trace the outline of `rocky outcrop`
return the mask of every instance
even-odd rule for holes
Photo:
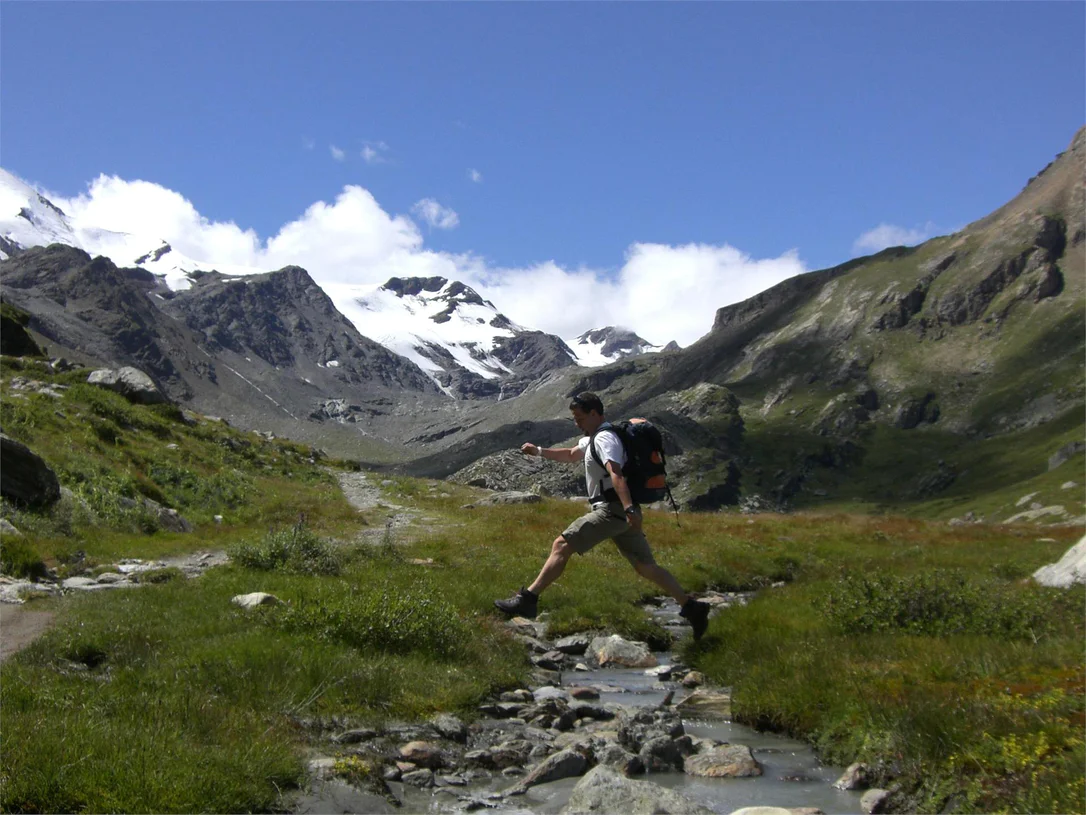
[[[6,303],[0,302],[0,354],[19,357],[26,356],[43,356],[42,350],[29,334],[26,327],[29,323],[30,315],[23,310],[15,308]]]
[[[0,494],[16,503],[32,507],[40,507],[52,504],[60,499],[60,486],[56,475],[40,456],[29,449],[25,444],[0,433]]]
[[[1042,585],[1061,588],[1067,588],[1077,583],[1086,583],[1086,537],[1083,537],[1080,541],[1069,549],[1060,560],[1055,563],[1044,566],[1035,571],[1032,576],[1034,580]]]
[[[117,369],[99,369],[90,373],[87,380],[88,384],[99,386],[114,391],[134,403],[149,405],[165,403],[169,401],[150,377],[138,369],[130,366]]]

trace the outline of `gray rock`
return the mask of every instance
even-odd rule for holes
[[[871,789],[864,793],[860,802],[861,808],[864,813],[874,814],[884,812],[888,800],[891,794],[887,789]]]
[[[378,731],[367,728],[358,728],[345,731],[332,737],[333,743],[340,744],[356,744],[374,738],[378,735]]]
[[[67,589],[85,589],[98,586],[99,585],[96,579],[84,577],[72,577],[65,579],[62,583],[62,588]]]
[[[674,791],[648,781],[637,781],[627,778],[611,767],[601,764],[592,770],[574,787],[567,804],[560,812],[564,815],[576,815],[580,813],[622,813],[626,815],[655,815],[659,813],[670,813],[674,815],[710,815],[713,811]]]
[[[583,655],[587,650],[592,640],[587,635],[581,634],[575,634],[560,639],[554,643],[554,649],[570,655]]]
[[[263,605],[273,605],[281,602],[278,598],[273,595],[262,592],[254,592],[247,594],[234,596],[231,601],[234,604],[239,606],[244,609],[251,609]]]
[[[1053,470],[1060,466],[1072,457],[1078,453],[1086,450],[1086,442],[1080,441],[1074,441],[1064,445],[1055,452],[1048,460],[1048,471]]]
[[[601,745],[597,746],[594,750],[594,757],[597,764],[612,767],[626,776],[641,774],[645,771],[645,766],[640,756],[630,752],[617,743],[610,741],[606,741]]]
[[[1032,576],[1034,580],[1042,585],[1061,588],[1068,588],[1077,583],[1086,583],[1086,535],[1080,541],[1069,549],[1060,560],[1055,563],[1044,566],[1035,571]]]
[[[517,785],[517,789],[522,791],[534,785],[546,783],[569,777],[582,775],[588,768],[587,758],[580,752],[570,749],[564,749],[548,757],[531,769],[527,776]]]
[[[40,456],[29,449],[26,445],[0,432],[0,494],[18,503],[35,507],[48,506],[59,500],[61,494],[59,482],[56,475]]]
[[[688,696],[681,700],[676,706],[680,711],[688,715],[695,714],[701,716],[709,715],[727,718],[731,717],[731,698],[729,694],[718,691],[714,691],[702,688],[694,691]]]
[[[729,744],[717,747],[707,752],[688,757],[684,763],[684,771],[689,775],[703,777],[750,777],[762,775],[763,770],[745,745]]]
[[[133,367],[128,366],[117,369],[99,369],[92,372],[88,377],[87,383],[113,390],[132,402],[150,405],[169,401],[148,375]]]
[[[648,772],[665,772],[683,769],[684,762],[682,753],[674,740],[666,736],[660,736],[645,742],[638,754]]]
[[[427,741],[416,740],[403,745],[399,751],[400,759],[426,768],[437,769],[445,765],[444,759],[440,748],[436,745]]]
[[[124,575],[116,572],[107,572],[97,576],[97,582],[100,584],[114,584],[126,582],[128,578]]]
[[[458,718],[450,714],[440,714],[431,721],[435,728],[443,737],[459,743],[466,743],[468,734],[467,726]]]
[[[608,637],[597,637],[590,642],[589,650],[602,668],[608,664],[629,667],[647,668],[656,666],[658,662],[644,642],[627,641],[618,635],[612,635]]]
[[[20,531],[6,519],[0,518],[0,538],[7,536],[14,536],[18,537],[23,535]]]
[[[403,783],[420,787],[428,787],[433,785],[434,781],[434,775],[433,771],[427,768],[416,769],[402,774],[400,779]]]
[[[854,790],[868,787],[869,781],[869,767],[864,763],[858,762],[850,765],[833,785],[836,788],[842,790]]]
[[[542,703],[548,700],[559,700],[568,703],[572,700],[570,694],[565,690],[561,688],[552,686],[543,686],[532,692],[534,701],[538,704]]]

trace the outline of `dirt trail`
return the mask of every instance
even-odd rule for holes
[[[0,662],[4,661],[10,656],[28,645],[50,627],[54,618],[54,612],[25,610],[22,606],[4,603],[0,607]]]

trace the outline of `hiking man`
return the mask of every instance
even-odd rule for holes
[[[572,554],[585,554],[604,539],[611,538],[639,575],[651,581],[672,596],[681,606],[681,615],[691,623],[695,640],[701,638],[708,625],[709,606],[688,595],[669,571],[656,563],[642,528],[641,508],[633,502],[623,470],[627,457],[621,440],[615,432],[605,427],[604,410],[601,399],[593,392],[581,392],[568,405],[574,422],[584,435],[573,448],[543,448],[527,442],[520,447],[522,453],[555,461],[573,463],[584,461],[590,511],[575,521],[553,542],[551,552],[534,582],[508,599],[495,601],[495,607],[509,616],[537,617],[538,596],[561,575]],[[603,467],[587,449],[592,443]]]

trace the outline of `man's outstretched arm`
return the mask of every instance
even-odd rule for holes
[[[530,443],[524,443],[520,448],[522,453],[529,456],[537,456],[554,461],[565,463],[574,463],[583,460],[584,453],[580,447],[566,448],[543,448],[537,445]]]

